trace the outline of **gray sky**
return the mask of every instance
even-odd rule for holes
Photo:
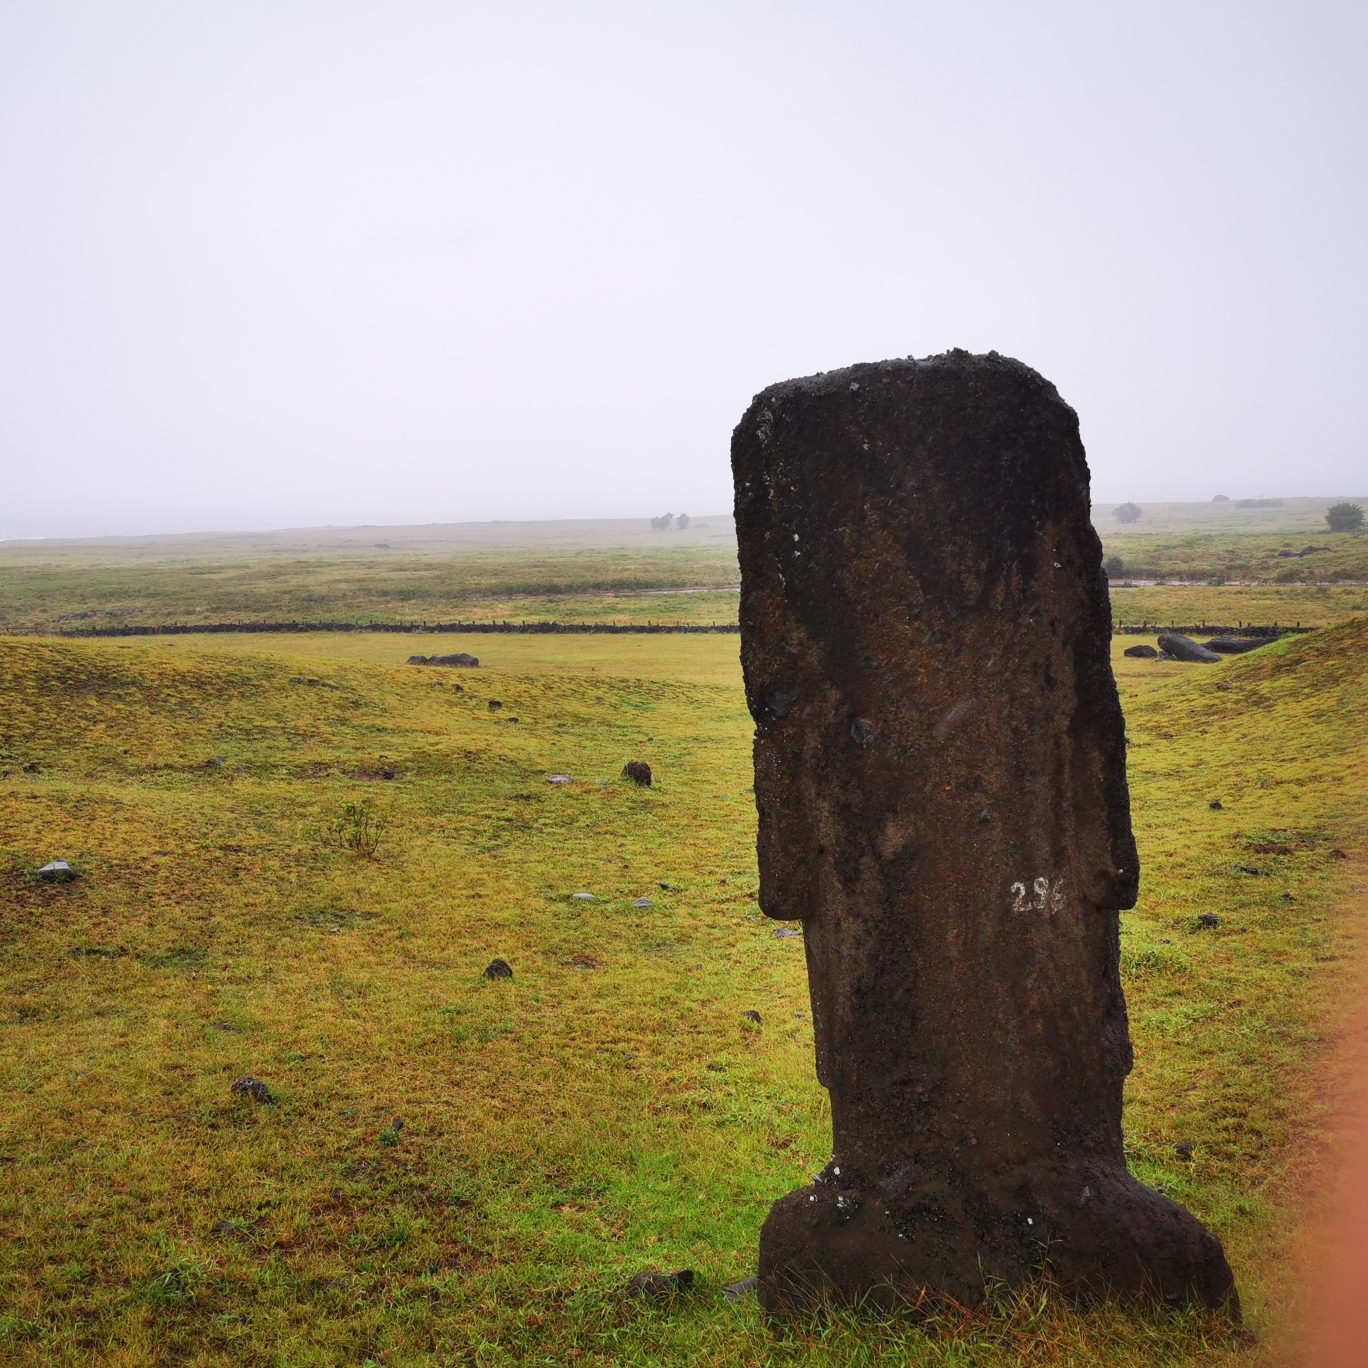
[[[1360,493],[1368,486],[1367,6],[1359,3],[1048,3],[497,3],[4,0],[0,24],[0,537],[316,525],[717,512],[730,507],[729,433],[754,392],[776,380],[860,361],[962,347],[1016,355],[1046,374],[1080,413],[1098,500]]]

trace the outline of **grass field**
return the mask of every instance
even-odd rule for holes
[[[0,543],[0,632],[69,631],[98,627],[238,620],[384,622],[504,620],[723,622],[736,619],[738,571],[732,518],[714,515],[697,519],[686,532],[652,533],[647,520],[471,524],[424,528],[308,529],[281,533]],[[1212,613],[1233,611],[1233,620],[1330,622],[1361,610],[1368,590],[1368,536],[1323,532],[1324,500],[1289,500],[1280,509],[1224,509],[1224,505],[1150,505],[1134,527],[1115,523],[1107,506],[1094,510],[1107,556],[1121,556],[1125,575],[1144,579],[1256,583],[1261,587],[1216,591]],[[1198,602],[1149,589],[1115,591],[1116,612],[1123,621],[1154,620],[1166,604]],[[1310,545],[1321,548],[1309,556],[1289,555]]]
[[[0,1354],[18,1364],[1026,1363],[1189,1364],[1271,1362],[1294,1320],[1295,1238],[1335,1111],[1325,1086],[1360,955],[1368,625],[1362,618],[1210,668],[1145,662],[1116,658],[1129,732],[1143,898],[1126,920],[1123,959],[1138,1061],[1126,1102],[1131,1164],[1208,1220],[1224,1239],[1263,1349],[1235,1349],[1220,1322],[1194,1315],[1072,1312],[1034,1294],[941,1335],[843,1322],[783,1341],[762,1330],[753,1299],[729,1304],[718,1287],[754,1270],[757,1231],[770,1202],[827,1161],[830,1127],[813,1071],[801,942],[777,937],[756,910],[748,717],[741,697],[736,638],[482,638],[477,672],[406,667],[411,638],[336,636],[69,642],[15,637],[0,643],[0,846]],[[646,1266],[695,1268],[701,1290],[665,1308],[624,1297],[628,1276]],[[374,860],[342,849],[333,827],[351,803],[386,823]],[[70,858],[82,876],[68,887],[36,883],[30,871],[51,857]],[[657,784],[641,791],[618,777],[627,759],[648,759]],[[246,1074],[266,1081],[276,1101],[264,1106],[229,1091]],[[515,966],[511,982],[480,977],[496,954]],[[423,651],[471,648],[458,637],[423,640]]]

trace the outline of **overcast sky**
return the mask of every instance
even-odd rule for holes
[[[1368,493],[1368,128],[1363,1],[1056,3],[497,3],[4,0],[0,34],[0,537],[721,511],[730,507],[729,433],[755,391],[776,380],[861,361],[962,347],[1011,353],[1045,373],[1080,414],[1098,500]]]

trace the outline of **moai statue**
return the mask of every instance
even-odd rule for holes
[[[1122,1152],[1122,1083],[1133,1062],[1119,968],[1119,910],[1135,905],[1139,868],[1129,815],[1123,720],[1109,661],[1110,607],[1076,416],[1044,378],[1014,359],[955,353],[860,366],[775,385],[757,396],[734,433],[732,451],[741,573],[742,664],[752,717],[762,908],[769,917],[803,922],[819,1080],[830,1094],[835,1154],[812,1184],[776,1202],[761,1231],[759,1293],[764,1311],[779,1318],[822,1301],[977,1305],[990,1281],[1016,1286],[1046,1272],[1071,1296],[1203,1303],[1239,1317],[1238,1297],[1220,1243],[1190,1213],[1129,1175]]]

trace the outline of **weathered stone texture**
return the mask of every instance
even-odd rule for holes
[[[756,398],[735,431],[732,450],[742,581],[742,661],[754,735],[762,909],[772,918],[803,920],[820,1081],[831,1092],[834,1158],[813,1184],[776,1202],[761,1234],[760,1301],[775,1316],[825,1297],[898,1301],[929,1294],[977,1304],[989,1279],[1017,1285],[1047,1268],[1069,1293],[1239,1306],[1219,1242],[1184,1210],[1127,1174],[1122,1151],[1121,1092],[1132,1057],[1119,970],[1118,910],[1134,905],[1139,873],[1129,814],[1122,717],[1109,662],[1109,606],[1076,416],[1044,378],[1009,358],[952,354],[861,366],[772,386]]]

